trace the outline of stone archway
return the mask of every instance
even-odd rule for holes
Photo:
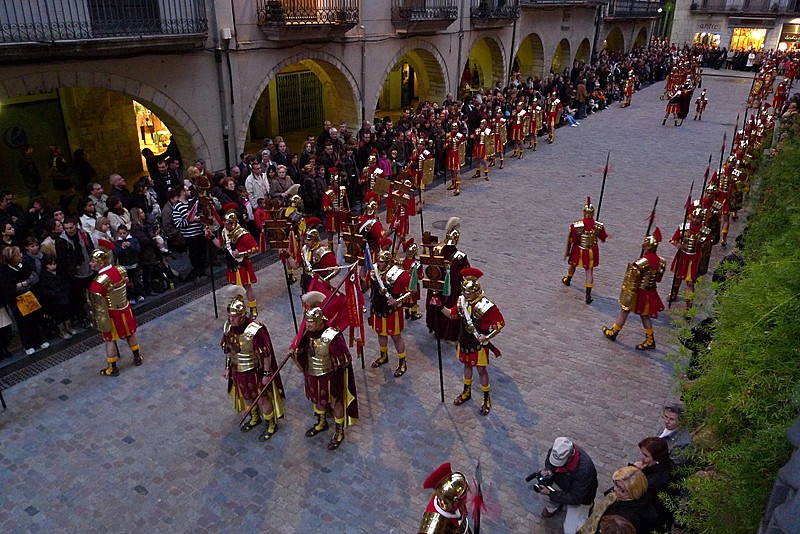
[[[480,86],[487,89],[495,86],[497,82],[501,82],[501,86],[506,84],[506,72],[504,56],[501,46],[497,40],[491,37],[484,37],[477,40],[471,45],[468,56],[467,64],[471,70],[478,71]],[[476,83],[472,83],[474,88]]]
[[[197,124],[182,107],[168,95],[153,87],[134,79],[114,74],[86,71],[51,71],[26,74],[24,77],[12,78],[0,85],[0,100],[42,93],[57,93],[68,125],[68,137],[71,150],[83,148],[95,156],[91,161],[99,176],[107,176],[113,172],[128,176],[141,172],[141,157],[135,132],[136,126],[132,104],[133,99],[146,106],[160,118],[170,131],[182,154],[184,163],[193,162],[197,157],[210,158],[210,149],[205,137]]]
[[[401,90],[403,64],[407,63],[414,72],[415,79],[407,82],[416,84],[412,92],[420,100],[426,100],[442,102],[450,91],[450,75],[443,57],[435,47],[426,41],[418,40],[410,43],[398,51],[386,65],[383,75],[379,78],[381,82],[376,91],[372,102],[365,102],[365,109],[398,109],[402,100]]]
[[[527,78],[528,76],[543,77],[545,68],[544,49],[541,38],[537,34],[533,33],[527,36],[521,41],[517,52],[516,59],[519,65],[523,78]]]
[[[575,60],[587,64],[591,61],[591,45],[588,39],[586,37],[580,44],[576,51]]]
[[[571,53],[569,41],[565,38],[563,38],[556,47],[553,54],[551,64],[551,72],[559,73],[571,65]]]
[[[646,27],[642,27],[637,33],[632,46],[635,48],[638,47],[643,47],[647,45],[648,40],[647,31]]]
[[[613,26],[607,35],[605,41],[604,39],[603,48],[612,51],[625,51],[625,43],[624,36],[619,26]]]
[[[355,78],[347,67],[338,59],[321,51],[289,57],[275,65],[263,80],[245,112],[242,127],[239,132],[236,146],[245,146],[251,124],[257,123],[259,128],[265,129],[269,135],[284,135],[279,129],[278,111],[277,79],[279,75],[311,72],[317,79],[321,87],[323,118],[335,124],[346,123],[352,128],[360,127],[360,115],[359,104],[361,97]],[[318,130],[322,128],[322,120],[314,127]]]

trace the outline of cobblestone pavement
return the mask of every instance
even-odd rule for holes
[[[465,177],[462,196],[454,198],[440,186],[426,195],[425,223],[440,229],[450,215],[463,217],[461,247],[484,273],[483,287],[504,313],[508,325],[496,342],[504,356],[491,362],[493,410],[488,417],[480,417],[476,400],[456,408],[451,399],[461,390],[461,370],[448,343],[443,346],[445,402],[440,404],[436,344],[420,320],[407,328],[409,373],[395,380],[390,367],[354,370],[362,414],[339,451],[326,451],[328,436],[304,437],[313,415],[298,372],[291,363],[282,373],[287,392],[286,415],[277,434],[263,446],[254,433],[242,434],[225,392],[222,355],[218,345],[223,319],[215,319],[209,295],[140,327],[145,365],[136,369],[124,348],[119,379],[101,378],[96,372],[105,364],[102,346],[91,350],[4,392],[9,408],[0,417],[0,530],[7,532],[70,531],[99,532],[315,532],[414,533],[429,495],[420,484],[444,460],[472,475],[479,459],[482,465],[485,491],[494,506],[484,517],[485,533],[559,532],[562,518],[541,519],[541,503],[523,479],[538,467],[555,436],[569,435],[592,455],[605,489],[614,470],[635,458],[637,441],[659,429],[660,406],[676,395],[667,356],[674,344],[667,315],[655,322],[658,350],[642,354],[632,348],[644,338],[638,318],[632,317],[615,344],[603,338],[599,328],[614,321],[620,282],[627,262],[636,258],[655,196],[660,195],[656,222],[667,237],[681,221],[691,179],[699,190],[709,153],[716,163],[724,130],[730,134],[751,82],[746,78],[705,76],[710,102],[703,122],[686,121],[682,127],[660,126],[665,103],[659,99],[661,84],[637,92],[629,109],[614,108],[589,117],[577,128],[560,128],[553,146],[544,142],[521,161],[507,159],[505,170],[492,169],[490,183]],[[612,165],[600,214],[612,237],[601,247],[602,265],[595,271],[595,303],[584,305],[581,272],[567,288],[558,281],[567,268],[562,256],[568,225],[578,217],[587,194],[598,200],[603,167],[610,149]],[[260,319],[268,325],[280,358],[294,333],[280,265],[273,265],[259,272]],[[368,332],[367,363],[377,355],[376,338]],[[234,288],[218,291],[220,316]],[[671,246],[662,243],[661,252],[671,260]],[[667,280],[661,284],[662,299],[668,293]]]

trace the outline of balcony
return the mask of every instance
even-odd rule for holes
[[[603,5],[608,4],[609,0],[520,0],[521,7],[591,7],[595,7],[599,5]]]
[[[56,58],[75,56],[86,57],[109,56],[167,49],[171,52],[202,46],[207,36],[208,27],[204,0],[5,0],[0,7],[0,47],[3,62],[35,59],[39,57]]]
[[[511,24],[520,17],[520,0],[472,0],[470,16],[473,27],[480,29],[485,28],[500,28]]]
[[[417,33],[422,34],[443,31],[457,19],[459,10],[458,5],[460,0],[392,0],[392,22],[399,33]]]
[[[698,0],[691,4],[690,9],[692,11],[704,13],[716,13],[732,15],[774,15],[797,13],[800,9],[800,3],[790,0],[789,3],[778,0]]]
[[[257,0],[257,23],[270,40],[291,41],[325,41],[342,36],[359,22],[359,7],[358,0]]]
[[[611,0],[608,5],[606,16],[605,18],[611,20],[618,19],[655,19],[660,17],[663,9],[664,0]]]

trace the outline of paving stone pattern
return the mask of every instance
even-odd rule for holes
[[[667,315],[656,320],[657,351],[641,353],[632,348],[644,339],[640,321],[633,315],[615,344],[604,339],[599,329],[614,320],[620,283],[627,263],[636,258],[655,196],[660,196],[656,221],[667,238],[683,219],[683,207],[692,178],[698,191],[709,154],[716,160],[724,130],[730,135],[750,85],[749,78],[705,76],[710,102],[702,122],[686,121],[682,127],[662,126],[661,84],[637,92],[629,109],[613,108],[587,118],[578,128],[559,128],[554,145],[542,142],[521,161],[507,159],[505,170],[491,169],[491,182],[464,177],[463,195],[454,198],[440,186],[427,193],[424,217],[428,227],[440,227],[449,216],[462,216],[461,248],[484,273],[483,288],[504,313],[508,325],[496,341],[504,356],[491,362],[493,410],[487,418],[477,414],[479,389],[471,402],[456,408],[451,401],[461,388],[461,371],[451,344],[443,343],[445,402],[440,402],[436,343],[420,320],[407,328],[409,372],[394,379],[395,351],[390,347],[391,365],[372,370],[368,364],[377,354],[377,338],[368,330],[367,369],[354,369],[362,416],[337,452],[325,450],[331,432],[309,439],[303,433],[313,422],[311,406],[303,395],[301,375],[290,362],[282,374],[287,393],[286,414],[277,433],[266,445],[256,442],[257,432],[241,434],[226,391],[219,340],[226,302],[235,290],[229,286],[217,292],[221,319],[214,319],[210,295],[143,325],[138,332],[146,365],[135,369],[128,348],[122,348],[121,376],[115,380],[97,375],[105,360],[101,345],[4,392],[10,410],[0,413],[0,529],[5,532],[156,532],[415,533],[429,495],[420,484],[444,460],[472,475],[480,459],[486,495],[494,505],[483,517],[483,531],[495,533],[559,532],[563,516],[549,520],[540,518],[541,502],[523,478],[538,467],[556,435],[570,436],[590,453],[601,476],[601,489],[609,487],[612,471],[636,458],[638,440],[659,430],[660,405],[676,396],[668,356],[675,343]],[[597,202],[604,163],[610,149],[612,165],[600,216],[612,237],[601,248],[602,263],[596,270],[593,305],[583,303],[583,274],[578,272],[570,288],[559,283],[567,267],[562,257],[569,223],[578,218],[587,193]],[[280,358],[294,334],[280,264],[259,271],[259,317],[268,326]],[[671,260],[673,248],[663,243],[660,250]],[[665,300],[669,281],[659,288]],[[411,230],[419,237],[418,219]]]

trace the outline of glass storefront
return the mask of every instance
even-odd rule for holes
[[[699,33],[694,34],[693,44],[697,46],[718,47],[720,46],[721,36],[717,33],[712,33],[703,32]]]
[[[744,51],[752,49],[759,50],[763,47],[765,41],[767,29],[761,28],[734,28],[730,46],[730,49],[738,51]]]
[[[778,49],[783,51],[790,50],[800,50],[800,24],[784,24],[781,33],[778,45]]]

